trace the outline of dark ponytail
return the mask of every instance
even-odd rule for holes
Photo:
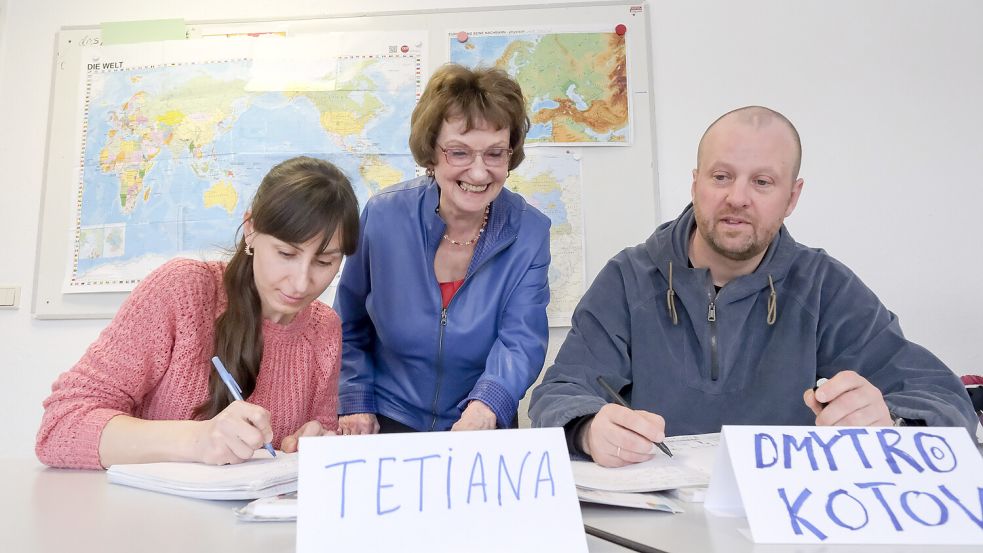
[[[333,165],[323,160],[301,156],[289,159],[272,168],[262,181],[252,202],[250,219],[255,232],[267,234],[287,243],[301,244],[321,235],[320,251],[325,250],[336,232],[340,232],[341,253],[352,255],[357,247],[359,227],[357,198],[347,177]],[[263,355],[262,306],[253,275],[253,257],[246,254],[246,243],[244,235],[238,241],[236,249],[225,270],[223,284],[228,303],[226,310],[215,321],[214,354],[220,358],[242,389],[243,397],[248,399],[255,387]],[[234,401],[216,372],[210,367],[209,398],[194,410],[196,419],[211,419]]]

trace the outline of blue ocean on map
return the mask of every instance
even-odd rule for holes
[[[416,168],[408,149],[409,117],[419,92],[414,60],[382,59],[358,62],[367,66],[357,82],[362,89],[307,93],[249,92],[241,86],[249,80],[250,61],[198,63],[91,74],[82,167],[81,204],[75,208],[79,232],[73,280],[84,284],[89,273],[97,285],[136,281],[164,259],[180,255],[212,259],[234,245],[235,233],[262,177],[274,165],[290,157],[305,155],[330,160],[350,178],[362,205],[377,190],[414,176]],[[349,114],[344,106],[375,106],[377,111]],[[329,131],[322,123],[322,117],[337,118],[339,133]],[[224,88],[214,93],[206,83],[223,83]]]

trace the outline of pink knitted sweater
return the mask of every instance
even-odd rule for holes
[[[108,420],[120,413],[148,420],[191,420],[193,409],[207,398],[214,339],[214,321],[225,309],[227,301],[221,280],[225,264],[176,259],[162,265],[135,288],[112,321],[71,370],[59,376],[44,404],[45,411],[36,442],[36,454],[44,464],[60,467],[100,469],[98,450],[101,433]],[[315,301],[286,325],[263,321],[264,351],[254,391],[246,400],[266,408],[271,414],[274,447],[308,421],[317,420],[329,429],[337,429],[337,394],[341,352],[340,319],[330,307]]]

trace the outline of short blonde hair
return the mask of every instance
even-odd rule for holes
[[[436,163],[436,141],[444,122],[459,117],[465,119],[465,133],[485,121],[496,129],[509,128],[509,146],[512,150],[509,166],[510,171],[518,166],[524,158],[523,142],[530,125],[525,109],[525,103],[520,86],[503,70],[488,68],[469,69],[456,64],[445,64],[434,72],[412,114],[409,144],[415,160],[420,166],[430,168]]]

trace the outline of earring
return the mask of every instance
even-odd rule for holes
[[[428,167],[426,170],[426,176],[430,177],[434,177],[434,170],[432,167]]]
[[[253,256],[254,252],[250,244],[246,243],[244,247],[244,251],[247,256]]]

